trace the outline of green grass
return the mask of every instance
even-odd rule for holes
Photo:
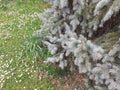
[[[38,17],[37,18],[37,14],[43,11],[43,9],[47,7],[48,5],[41,0],[3,0],[1,4],[0,2],[0,87],[1,85],[0,89],[5,90],[53,90],[53,86],[50,81],[50,77],[40,78],[40,72],[45,69],[45,70],[49,68],[44,64],[43,65],[42,57],[39,57],[39,59],[35,59],[37,55],[38,57],[39,55],[39,51],[40,49],[36,41],[37,40],[32,37],[33,32],[39,29],[40,29],[40,25],[41,23]],[[50,70],[50,73],[53,69],[52,68],[47,71],[49,72]]]

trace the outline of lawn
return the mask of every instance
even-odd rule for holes
[[[40,21],[38,17],[38,14],[42,12],[49,5],[41,0],[2,0],[4,1],[0,1],[0,89],[3,90],[53,90],[53,86],[51,82],[50,81],[50,77],[46,76],[44,77],[46,78],[41,78],[44,73],[44,69],[48,68],[43,63],[40,68],[40,64],[36,62],[41,62],[42,62],[42,58],[40,59],[39,57],[38,61],[35,58],[35,57],[38,53],[35,47],[36,47],[36,42],[32,36],[33,32],[39,29],[40,29],[41,22]]]

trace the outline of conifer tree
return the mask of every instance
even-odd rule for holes
[[[72,71],[77,69],[79,73],[85,73],[88,77],[86,81],[86,85],[88,84],[91,79],[95,82],[93,89],[94,90],[120,90],[120,68],[115,64],[113,63],[120,61],[120,39],[118,39],[118,40],[108,52],[103,48],[99,45],[97,45],[94,41],[102,35],[112,31],[118,31],[120,27],[120,0],[45,0],[51,3],[51,8],[45,10],[44,13],[40,14],[40,17],[44,24],[43,25],[40,30],[36,32],[36,36],[43,39],[43,43],[48,49],[52,56],[48,58],[46,62],[49,63],[58,63],[60,68],[64,69],[66,67],[70,67],[68,68]]]

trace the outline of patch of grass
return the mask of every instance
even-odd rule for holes
[[[120,30],[119,28],[116,32],[112,32],[105,34],[101,37],[97,38],[95,41],[98,45],[103,46],[101,47],[107,51],[105,52],[109,52],[110,50],[117,41],[119,40],[120,36]]]
[[[48,68],[44,63],[43,65],[43,61],[41,57],[39,57],[39,60],[35,59],[39,54],[40,49],[37,42],[36,43],[36,39],[32,37],[31,36],[35,30],[39,29],[41,23],[38,17],[37,16],[38,13],[42,12],[44,8],[48,7],[48,4],[43,2],[42,0],[10,0],[12,1],[7,0],[1,3],[0,4],[0,89],[7,90],[53,90],[53,86],[50,81],[50,79],[51,78],[47,77],[41,79],[40,76],[40,72],[41,72],[47,68],[48,70]],[[46,49],[45,51],[44,49],[44,53],[47,53]]]

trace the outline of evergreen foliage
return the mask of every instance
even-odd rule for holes
[[[44,24],[40,30],[36,32],[36,36],[43,39],[43,44],[46,45],[49,51],[52,55],[52,56],[48,58],[46,62],[49,63],[58,63],[59,67],[63,69],[66,67],[69,67],[71,71],[78,69],[79,73],[84,73],[88,75],[88,77],[86,81],[86,85],[88,84],[90,80],[94,80],[95,82],[93,89],[98,90],[119,90],[120,88],[120,69],[117,65],[113,64],[116,60],[120,61],[120,39],[113,47],[108,53],[100,46],[96,45],[92,40],[89,40],[89,38],[93,37],[95,32],[101,27],[105,27],[104,25],[113,15],[115,16],[118,12],[119,14],[120,6],[120,0],[46,0],[51,3],[52,7],[48,9],[46,9],[44,13],[40,14],[40,17]],[[115,27],[119,28],[120,23]]]

